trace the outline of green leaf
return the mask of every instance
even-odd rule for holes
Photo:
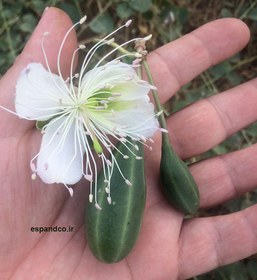
[[[38,13],[42,13],[46,7],[46,5],[45,1],[39,0],[33,0],[31,4],[31,5],[37,12]]]
[[[67,3],[61,3],[57,6],[66,12],[71,18],[73,22],[74,23],[78,22],[80,19],[80,15],[78,10],[75,5],[74,5]]]
[[[21,21],[20,28],[21,31],[31,33],[34,29],[36,25],[37,21],[35,17],[31,14],[27,14],[23,16]]]
[[[246,130],[246,131],[249,136],[256,137],[257,135],[257,123],[252,124],[250,127],[249,126]]]
[[[96,33],[110,33],[114,28],[114,23],[112,18],[109,13],[105,12],[107,13],[102,14],[101,16],[97,17],[91,22],[89,26],[92,31]]]
[[[132,9],[127,3],[124,2],[122,3],[117,4],[116,9],[117,14],[121,19],[125,19],[129,17],[134,13]]]
[[[224,18],[233,17],[233,15],[229,9],[225,8],[224,7],[221,11],[221,16]]]
[[[238,74],[239,73],[233,72],[229,72],[231,73],[227,74],[227,78],[228,80],[233,86],[238,85],[243,81],[243,77]]]
[[[139,12],[143,13],[149,10],[152,4],[152,0],[133,0],[129,1],[129,3],[130,7]]]
[[[252,260],[250,260],[247,264],[247,270],[249,274],[250,275],[252,280],[257,280],[257,274],[256,261]]]
[[[255,9],[252,9],[250,13],[248,14],[247,18],[251,19],[252,20],[257,21],[257,8],[253,8]]]
[[[231,71],[232,67],[230,63],[227,61],[224,62],[219,64],[211,68],[210,71],[214,78],[220,78],[222,77]]]

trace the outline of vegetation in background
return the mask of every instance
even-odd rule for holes
[[[153,34],[153,38],[148,46],[150,50],[176,39],[207,22],[218,18],[229,17],[236,17],[245,21],[251,30],[252,39],[245,49],[230,59],[208,70],[194,80],[183,87],[165,106],[167,115],[180,109],[187,105],[200,99],[223,91],[246,81],[256,76],[257,68],[257,1],[239,0],[228,1],[214,0],[207,1],[203,0],[190,1],[186,0],[140,0],[69,0],[60,1],[26,0],[0,0],[0,76],[6,72],[22,49],[33,31],[46,6],[56,6],[67,12],[75,23],[86,13],[88,16],[88,21],[78,33],[80,43],[89,44],[105,33],[109,33],[114,27],[133,17],[133,28],[118,36],[123,36],[123,41],[137,34],[143,35]],[[192,278],[196,280],[257,280],[257,256],[253,256],[243,261],[217,269],[205,275]],[[202,156],[190,160],[191,161],[226,153],[246,147],[257,142],[257,122],[231,137]],[[223,214],[240,210],[257,202],[257,191],[253,191],[239,198],[212,209],[202,210],[199,215],[204,216]]]

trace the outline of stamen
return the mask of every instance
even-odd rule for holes
[[[112,165],[112,162],[108,159],[106,160],[107,166],[108,164],[111,168]]]
[[[127,179],[126,178],[125,182],[128,186],[132,186],[132,183]]]
[[[111,204],[112,202],[111,197],[109,195],[107,198],[108,204]]]
[[[72,188],[67,186],[65,183],[63,183],[65,187],[66,187],[69,192],[71,197],[73,197],[74,192]]]
[[[169,133],[169,131],[167,129],[161,128],[159,130],[164,133]]]
[[[87,17],[86,15],[80,19],[79,24],[81,25],[86,21]]]
[[[147,41],[151,39],[152,38],[152,34],[150,34],[142,39],[145,41]]]
[[[89,202],[92,203],[93,201],[93,194],[89,194]]]
[[[132,22],[132,19],[129,19],[125,24],[126,27],[129,27]]]
[[[157,90],[157,87],[152,85],[149,86],[151,90]]]
[[[34,163],[32,161],[30,164],[31,171],[34,173],[36,172],[36,167]]]
[[[98,203],[95,203],[95,205],[96,209],[101,210],[102,210],[102,209]]]
[[[90,174],[85,174],[84,177],[87,181],[92,182],[93,182],[93,176]]]

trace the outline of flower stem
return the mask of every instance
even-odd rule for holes
[[[163,111],[163,108],[160,102],[157,90],[156,89],[152,89],[153,96],[156,107],[158,112]],[[144,61],[142,63],[146,73],[149,83],[154,86],[154,83],[149,66],[146,60],[142,60]],[[167,129],[166,121],[163,113],[159,117],[160,126],[165,129]]]

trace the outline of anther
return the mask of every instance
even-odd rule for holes
[[[65,185],[69,192],[71,197],[73,197],[74,192],[73,189]]]
[[[112,166],[112,162],[111,161],[107,159],[106,161],[107,165],[111,167]]]
[[[134,145],[135,148],[138,152],[139,148],[138,145]]]
[[[107,198],[108,204],[111,204],[112,200],[111,202],[111,197],[109,195]]]
[[[168,133],[170,132],[166,129],[162,128],[160,128],[160,131],[164,133]]]
[[[142,135],[140,138],[143,142],[146,142],[146,138]]]
[[[129,19],[125,24],[126,27],[129,27],[132,22],[132,19]]]
[[[81,18],[79,22],[81,26],[86,20],[87,18],[86,14],[85,16]]]
[[[151,39],[152,38],[152,34],[150,34],[142,39],[145,41],[147,41]]]
[[[132,186],[131,182],[127,179],[126,178],[125,182],[128,186]]]
[[[110,189],[107,187],[106,186],[105,191],[108,195],[110,193]]]
[[[33,173],[37,172],[36,171],[36,167],[35,164],[31,162],[30,165],[30,167]]]
[[[47,31],[43,33],[43,36],[47,36],[50,35],[50,32]]]
[[[157,87],[156,86],[150,85],[150,89],[153,90],[157,90]]]
[[[85,49],[86,47],[86,46],[82,44],[80,45],[79,46],[80,49]]]
[[[141,160],[143,158],[139,156],[136,156],[137,161],[138,160]]]
[[[93,182],[93,178],[91,174],[86,174],[85,173],[84,178],[90,182]]]
[[[102,209],[98,203],[95,203],[95,205],[96,209],[101,210],[102,210]]]
[[[129,159],[129,156],[128,155],[124,155],[123,158],[125,159]]]
[[[34,172],[31,176],[31,179],[34,180],[35,180],[37,176]]]
[[[92,203],[93,201],[93,194],[89,194],[89,202]]]

